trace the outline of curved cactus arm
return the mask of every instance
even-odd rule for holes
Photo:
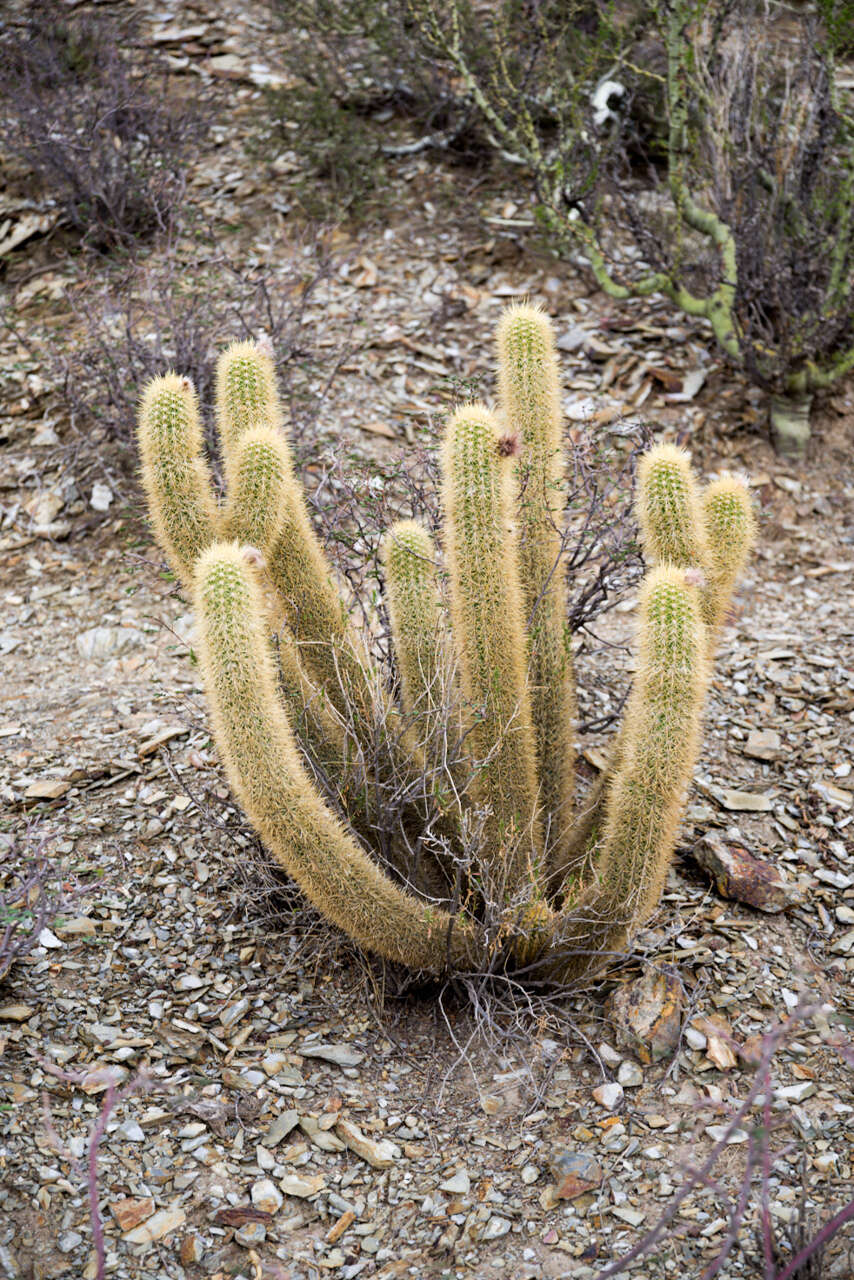
[[[701,495],[686,451],[670,444],[653,446],[641,459],[638,470],[635,506],[645,551],[653,564],[673,566],[697,572],[698,582],[708,582],[711,570],[711,553],[707,538],[707,527]],[[623,761],[625,726],[621,726],[611,746],[608,765],[591,790],[581,812],[566,838],[563,858],[556,863],[551,882],[553,892],[562,883],[568,888],[568,878],[577,877],[601,848],[595,849],[597,831],[601,828],[608,790]],[[708,621],[708,591],[704,589],[701,598],[704,620]]]
[[[445,678],[442,636],[442,609],[438,586],[436,548],[427,531],[415,521],[399,521],[390,527],[383,539],[381,550],[386,582],[386,597],[400,677],[402,702],[406,714],[426,721],[426,733],[417,736],[430,736],[438,715],[443,712],[445,699]]]
[[[515,540],[511,534],[511,476],[495,421],[485,406],[473,404],[456,411],[448,424],[441,456],[447,565],[449,573],[452,623],[459,659],[462,696],[470,727],[468,743],[479,769],[472,790],[489,811],[485,834],[488,860],[498,885],[509,895],[530,878],[531,860],[541,853],[534,732],[526,680],[526,655],[522,598],[519,582]]]
[[[641,590],[638,670],[625,712],[622,757],[607,796],[599,876],[604,896],[635,926],[643,922],[659,902],[676,837],[677,831],[699,749],[702,714],[709,681],[708,647],[699,588],[681,568],[660,566],[650,572]]]
[[[709,680],[706,627],[703,622],[699,587],[686,580],[686,570],[662,565],[650,572],[641,590],[638,670],[625,715],[622,757],[607,791],[601,855],[595,883],[563,912],[538,926],[548,970],[566,981],[580,978],[606,963],[655,909],[662,893],[700,743],[701,718]]]
[[[475,957],[476,935],[473,927],[399,889],[370,859],[323,802],[302,763],[288,719],[277,700],[275,669],[266,631],[263,597],[251,566],[238,544],[216,543],[198,559],[195,574],[195,603],[200,634],[200,661],[211,710],[215,737],[233,790],[275,859],[296,881],[314,906],[365,949],[418,969],[440,972],[448,965],[467,967]]]
[[[726,619],[736,581],[746,565],[756,540],[757,524],[747,484],[739,477],[726,472],[706,486],[702,499],[703,518],[708,549],[708,581],[704,593],[704,613],[709,629],[712,648]]]
[[[687,452],[671,444],[662,444],[652,448],[641,459],[638,470],[636,512],[646,553],[654,564],[669,564],[684,568],[706,569],[708,557],[699,491]]]
[[[505,429],[520,442],[516,470],[519,493],[519,569],[529,641],[529,688],[537,747],[538,771],[543,811],[551,816],[548,842],[558,858],[571,821],[575,781],[574,731],[576,716],[575,683],[567,623],[567,594],[563,562],[564,466],[559,370],[553,330],[549,318],[537,307],[521,305],[506,309],[498,326],[499,403]]]
[[[347,613],[344,602],[332,579],[330,567],[312,526],[300,484],[291,471],[283,489],[281,505],[281,528],[268,553],[267,562],[270,578],[280,597],[303,664],[315,684],[323,690],[340,715],[351,722],[357,739],[367,747],[374,737],[378,698],[382,696],[381,684],[374,666]]]
[[[283,417],[276,387],[275,370],[270,344],[266,340],[254,341],[233,342],[220,356],[217,363],[215,380],[218,429],[224,450],[228,451],[246,431],[259,426],[277,429],[282,427]]]
[[[274,363],[269,345],[264,341],[233,342],[219,358],[216,376],[217,421],[231,487],[241,481],[233,501],[228,503],[225,535],[259,545],[250,535],[250,520],[272,535],[264,547],[269,578],[279,594],[289,628],[296,640],[301,663],[315,685],[323,690],[340,715],[353,720],[358,739],[365,745],[374,735],[375,705],[379,683],[374,667],[349,618],[325,556],[311,524],[302,488],[295,474],[290,447],[281,428],[282,412],[276,388]],[[267,470],[242,465],[248,451],[262,453]]]
[[[218,512],[208,468],[204,458],[203,436],[195,390],[189,378],[169,374],[151,381],[145,392],[139,410],[138,441],[141,458],[141,477],[155,534],[166,553],[172,568],[185,587],[192,588],[194,559],[217,537]]]
[[[286,441],[279,430],[261,426],[248,429],[225,453],[226,500],[220,524],[220,537],[250,544],[266,555],[281,530],[283,519],[283,494],[292,469]]]

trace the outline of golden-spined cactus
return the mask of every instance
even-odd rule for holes
[[[569,640],[566,575],[560,572],[564,531],[565,460],[557,353],[551,323],[540,309],[525,304],[508,307],[499,324],[497,335],[500,412],[504,431],[518,450],[515,469],[518,488],[518,561],[529,645],[528,668],[531,708],[535,732],[542,812],[547,818],[546,844],[559,857],[570,826],[575,786],[575,684]]]
[[[574,678],[568,645],[563,442],[557,364],[550,322],[536,307],[515,307],[498,327],[499,407],[469,404],[451,415],[441,449],[443,528],[440,549],[414,520],[399,521],[386,532],[381,548],[399,691],[380,657],[382,645],[356,628],[314,530],[282,426],[270,350],[253,343],[236,343],[220,358],[216,404],[227,491],[221,499],[212,490],[193,387],[172,373],[151,383],[141,405],[139,435],[143,480],[155,532],[196,609],[201,666],[216,739],[231,785],[267,847],[320,911],[368,951],[432,973],[507,965],[558,980],[575,980],[604,966],[658,904],[699,746],[701,719],[715,642],[755,537],[755,522],[745,482],[725,474],[700,491],[684,451],[663,444],[640,462],[636,507],[650,569],[640,592],[637,673],[599,793],[574,813]]]

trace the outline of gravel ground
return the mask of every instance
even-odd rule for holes
[[[612,305],[579,275],[489,228],[500,207],[487,193],[472,226],[451,225],[436,212],[449,178],[414,159],[400,172],[405,203],[380,227],[338,233],[341,264],[309,307],[308,325],[332,349],[361,344],[330,388],[315,446],[391,462],[427,436],[459,384],[491,378],[490,330],[508,296],[537,295],[554,315],[565,357],[565,408],[574,432],[596,431],[627,448],[626,425],[642,415],[659,439],[686,439],[706,474],[724,465],[750,472],[761,513],[761,543],[721,646],[700,763],[664,899],[630,962],[598,989],[513,1012],[496,1002],[491,1026],[450,989],[403,989],[398,975],[362,961],[290,895],[273,923],[260,911],[255,845],[228,802],[192,660],[192,615],[161,573],[120,448],[82,441],[41,361],[6,334],[1,543],[3,676],[0,883],[8,885],[23,848],[44,850],[65,905],[32,952],[0,979],[0,1272],[15,1277],[97,1276],[86,1183],[92,1124],[102,1115],[97,1174],[109,1274],[119,1277],[595,1276],[654,1226],[685,1174],[719,1147],[714,1178],[684,1198],[669,1233],[633,1274],[697,1278],[721,1247],[764,1106],[776,1126],[767,1198],[778,1237],[797,1221],[803,1165],[812,1220],[826,1218],[854,1195],[854,1088],[839,1018],[854,1013],[854,773],[854,502],[854,392],[842,387],[823,408],[808,466],[782,465],[754,431],[756,396],[717,367],[700,329],[648,303],[625,310],[632,327],[614,329]],[[263,261],[284,254],[288,230],[270,209],[270,176],[252,169],[239,146],[210,144],[190,173],[192,197],[221,222],[233,248]],[[169,45],[178,78],[192,66],[215,87],[227,69],[240,111],[258,103],[251,34],[229,14],[185,6],[172,14],[207,31]],[[69,322],[63,295],[77,271],[36,240],[10,258],[3,288],[38,344]],[[630,637],[634,604],[630,594],[578,644],[582,713],[590,719],[614,706],[631,661],[602,643]],[[700,865],[705,850],[742,850],[770,869],[781,912],[727,898]],[[754,1199],[724,1276],[761,1276]],[[769,1026],[789,1017],[790,1025],[752,1096]],[[821,1279],[852,1274],[838,1236]],[[657,1015],[650,1031],[624,1013],[629,992]],[[588,735],[581,742],[592,775],[606,736]],[[747,1098],[744,1124],[729,1122]]]

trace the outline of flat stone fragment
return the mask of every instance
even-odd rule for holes
[[[146,1244],[163,1239],[184,1224],[186,1220],[186,1213],[179,1205],[163,1210],[155,1214],[141,1225],[124,1236],[125,1240],[130,1243]]]
[[[338,1136],[348,1148],[358,1155],[374,1168],[383,1169],[390,1167],[402,1154],[400,1148],[388,1139],[375,1140],[368,1137],[351,1121],[341,1117],[334,1128]]]
[[[621,1220],[632,1226],[637,1227],[641,1225],[645,1219],[644,1213],[626,1206],[612,1206],[610,1212]]]
[[[716,836],[707,835],[696,842],[692,851],[695,861],[712,876],[719,893],[724,897],[738,901],[768,913],[776,914],[801,901],[802,897],[797,887],[787,882],[776,866],[755,857],[741,846],[726,844]]]
[[[681,1015],[684,1004],[683,990],[678,978],[668,973],[649,971],[639,979],[619,986],[608,999],[606,1010],[614,1028],[618,1044],[632,1050],[643,1064],[649,1065],[671,1055],[678,1045],[681,1031]]]
[[[204,1254],[204,1248],[203,1243],[199,1236],[195,1234],[188,1234],[181,1242],[179,1254],[180,1260],[184,1267],[199,1263],[202,1261]]]
[[[297,1050],[302,1057],[319,1058],[340,1066],[353,1067],[358,1065],[365,1059],[365,1054],[346,1045],[324,1044],[317,1044],[308,1046],[299,1046]]]
[[[154,1215],[155,1209],[155,1202],[152,1197],[144,1198],[128,1198],[110,1203],[110,1210],[119,1227],[123,1232],[132,1230]]]
[[[737,1066],[736,1047],[732,1031],[725,1019],[719,1015],[712,1015],[708,1017],[696,1017],[693,1026],[706,1038],[705,1053],[707,1058],[722,1071],[728,1071]]]
[[[279,1182],[279,1187],[285,1195],[303,1198],[308,1198],[319,1193],[326,1186],[324,1175],[311,1175],[303,1176],[292,1174],[283,1177]]]
[[[164,728],[139,746],[138,752],[139,758],[144,758],[155,753],[159,748],[175,738],[189,734],[189,729],[184,725],[172,725]]]
[[[468,1172],[464,1169],[460,1169],[450,1178],[440,1184],[440,1190],[444,1191],[450,1194],[465,1195],[470,1191],[470,1178]]]
[[[816,1093],[817,1089],[815,1082],[811,1081],[803,1081],[794,1085],[779,1087],[774,1092],[775,1098],[786,1101],[790,1101],[800,1103]]]
[[[56,925],[56,932],[59,937],[64,938],[95,935],[97,926],[96,921],[86,916],[82,916],[67,920]]]
[[[65,795],[71,787],[71,783],[65,780],[51,779],[43,779],[29,785],[24,793],[25,799],[31,800],[46,799],[58,799]]]
[[[275,1118],[265,1136],[265,1146],[274,1147],[286,1137],[299,1123],[299,1113],[295,1110],[290,1110],[279,1113]]]
[[[571,1201],[601,1185],[603,1174],[602,1167],[595,1158],[582,1151],[565,1150],[555,1154],[551,1161],[551,1169],[556,1179],[555,1196],[557,1200]]]
[[[627,1059],[621,1063],[618,1071],[617,1080],[619,1084],[625,1088],[633,1088],[640,1087],[643,1083],[643,1074],[638,1064],[631,1060]]]
[[[769,762],[780,758],[782,751],[782,745],[779,733],[773,730],[751,730],[743,748],[744,754],[756,759]]]
[[[774,809],[774,796],[769,793],[761,793],[747,792],[731,789],[725,789],[720,796],[723,807],[731,811],[742,812],[767,812]]]
[[[498,1216],[493,1216],[488,1221],[481,1237],[484,1241],[498,1239],[509,1233],[513,1224],[508,1220]]]
[[[0,1021],[4,1021],[21,1022],[25,1021],[37,1011],[34,1008],[21,1002],[20,1004],[11,1004],[0,1006]]]
[[[250,1222],[239,1228],[235,1231],[234,1238],[237,1243],[246,1248],[251,1248],[264,1242],[266,1238],[266,1228],[264,1224],[259,1222]]]

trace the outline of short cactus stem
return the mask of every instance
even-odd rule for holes
[[[509,534],[511,511],[510,467],[499,446],[500,435],[494,418],[483,405],[473,404],[457,411],[449,422],[442,451],[443,501],[445,516],[445,552],[448,564],[452,623],[458,648],[464,713],[469,718],[471,752],[479,765],[476,793],[490,813],[485,840],[494,875],[510,895],[527,877],[532,852],[540,847],[535,742],[526,675],[526,648],[522,600],[514,540]]]
[[[699,490],[693,475],[688,454],[674,445],[665,444],[653,447],[639,462],[636,507],[646,553],[653,563],[674,565],[686,568],[704,568],[707,558]]]
[[[708,548],[708,583],[704,590],[704,615],[708,624],[713,644],[726,619],[736,582],[746,566],[756,541],[757,524],[749,491],[745,480],[729,473],[724,473],[705,488],[702,501],[705,535]]]
[[[598,873],[603,892],[617,916],[640,924],[659,900],[674,844],[686,786],[690,782],[699,749],[701,716],[708,683],[707,640],[702,618],[699,588],[686,582],[686,571],[663,565],[650,573],[641,591],[638,671],[625,713],[621,759],[608,793]]]
[[[288,447],[282,433],[268,427],[256,427],[248,430],[226,453],[225,468],[228,495],[221,522],[221,531],[224,538],[231,539],[257,547],[263,554],[267,554],[282,526],[284,489],[290,478],[291,464]]]
[[[225,450],[232,448],[245,432],[257,427],[281,429],[282,415],[276,387],[274,364],[269,344],[262,342],[244,341],[232,343],[218,359],[216,374],[216,391],[219,431]]]
[[[810,418],[814,395],[807,393],[793,393],[788,395],[771,395],[769,402],[769,414],[772,438],[776,449],[782,456],[793,459],[799,459],[804,456],[811,434]]]
[[[404,712],[416,722],[414,728],[417,737],[432,737],[435,719],[444,712],[446,699],[441,602],[438,588],[437,551],[427,531],[415,521],[400,521],[392,526],[383,539],[382,556],[386,577],[386,595],[401,682],[401,695]]]
[[[195,392],[189,379],[170,374],[150,382],[140,407],[138,440],[141,458],[141,477],[155,531],[174,571],[185,586],[191,586],[194,561],[216,536],[218,514],[203,450],[203,436]]]

